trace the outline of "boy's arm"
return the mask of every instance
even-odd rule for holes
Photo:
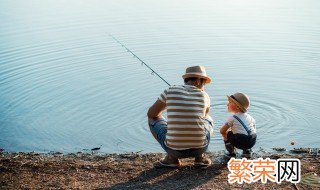
[[[227,140],[227,131],[230,127],[227,123],[225,124],[220,128],[220,132],[224,138],[224,140]]]

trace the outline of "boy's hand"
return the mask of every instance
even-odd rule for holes
[[[227,141],[227,130],[231,127],[227,124],[224,125],[220,128],[220,132],[222,135],[225,141],[226,139]]]

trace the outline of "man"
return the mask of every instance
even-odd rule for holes
[[[196,166],[207,166],[211,165],[211,160],[203,155],[207,149],[213,133],[213,123],[211,118],[208,113],[210,109],[210,99],[208,95],[204,90],[204,85],[211,83],[211,78],[207,75],[204,66],[193,66],[187,68],[185,74],[181,77],[184,79],[185,85],[172,86],[167,89],[160,95],[158,99],[148,110],[148,119],[150,130],[154,137],[160,144],[167,154],[165,158],[161,160],[156,164],[159,166],[172,167],[176,167],[180,166],[179,158],[194,157]],[[168,123],[162,115],[166,108]]]

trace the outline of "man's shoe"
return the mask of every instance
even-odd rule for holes
[[[166,157],[159,161],[154,164],[154,167],[159,168],[167,167],[168,169],[168,167],[171,168],[175,168],[180,166],[181,165],[179,159],[173,157],[169,155],[166,155]]]
[[[194,165],[200,167],[207,167],[211,165],[212,163],[211,159],[204,156],[204,154],[201,155],[197,157],[195,157],[195,160]]]
[[[251,151],[252,153],[251,149],[245,149],[247,150],[243,150],[242,157],[249,158],[251,158]]]

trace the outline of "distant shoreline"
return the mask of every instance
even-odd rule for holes
[[[224,158],[219,151],[215,153],[211,152],[208,153],[214,164],[207,168],[194,168],[192,159],[182,159],[183,167],[175,169],[160,168],[154,168],[153,164],[165,155],[162,153],[153,153],[141,154],[137,153],[119,154],[105,154],[73,153],[69,154],[53,153],[47,154],[41,153],[10,153],[2,152],[0,155],[0,189],[7,189],[77,189],[75,188],[84,189],[215,189],[254,188],[258,189],[262,188],[271,189],[294,189],[295,187],[292,183],[284,182],[279,185],[277,183],[269,182],[264,185],[260,182],[242,185],[238,184],[228,184],[227,177],[229,173],[226,162],[220,161]],[[311,153],[295,154],[267,154],[263,156],[273,159],[284,158],[297,158],[301,160],[301,174],[314,173],[320,176],[320,156]],[[306,185],[298,184],[297,187],[305,189],[311,189]]]

